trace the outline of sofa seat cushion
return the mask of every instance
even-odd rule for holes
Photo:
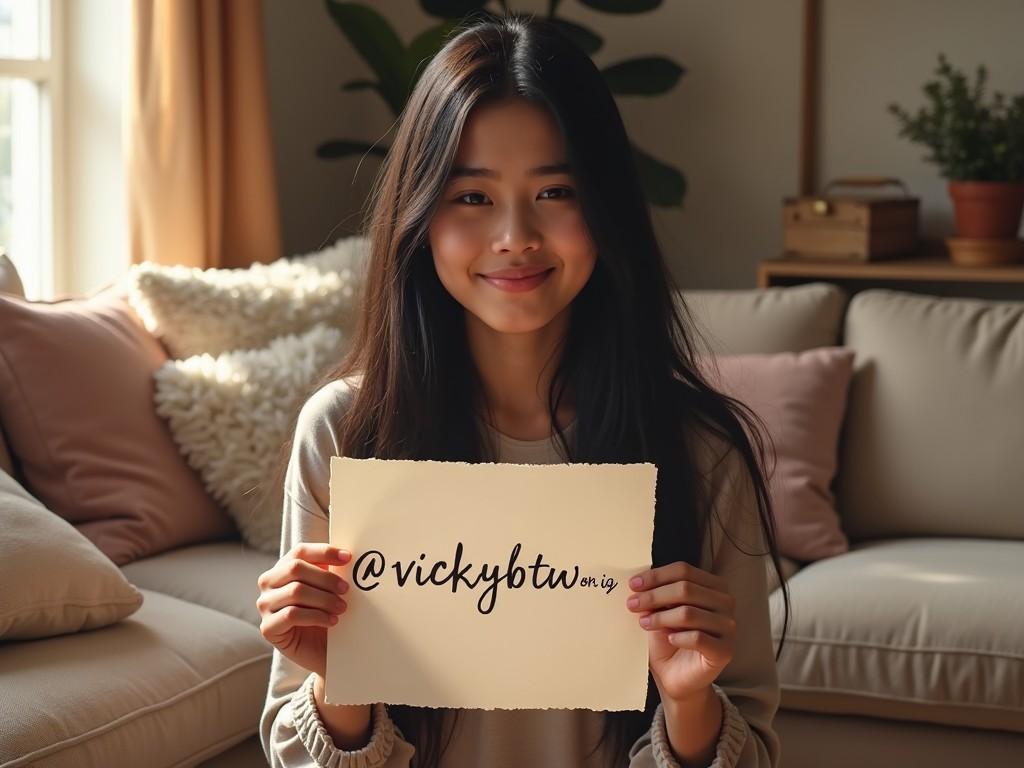
[[[252,735],[257,729],[269,672],[271,649],[253,626],[230,616],[159,593],[144,591],[144,605],[131,617],[102,629],[42,640],[11,642],[0,645],[0,680],[4,680],[0,704],[0,765],[82,768],[132,765],[153,768],[194,764]]]
[[[128,564],[121,569],[127,580],[139,588],[159,592],[210,608],[258,626],[261,620],[255,603],[259,593],[257,582],[259,575],[274,565],[279,557],[252,549],[237,540],[184,547]]]
[[[846,554],[807,565],[789,580],[793,610],[785,647],[778,662],[783,708],[870,716],[981,728],[1024,732],[1024,596],[1022,576],[1024,541],[933,538],[862,543]],[[771,595],[775,642],[781,630],[782,593]]]

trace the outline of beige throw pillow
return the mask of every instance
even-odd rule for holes
[[[198,472],[212,497],[222,503],[233,517],[247,544],[275,555],[279,549],[282,501],[280,489],[270,489],[264,501],[263,494],[283,445],[294,427],[293,420],[316,377],[330,366],[340,362],[345,347],[342,331],[320,324],[299,335],[288,335],[273,340],[265,349],[228,352],[215,357],[205,354],[166,363],[154,374],[156,410],[168,422],[172,436],[189,463]]]
[[[123,279],[132,305],[150,332],[160,339],[172,358],[181,359],[204,353],[215,355],[231,350],[263,348],[276,336],[304,331],[320,321],[348,331],[355,321],[354,312],[369,244],[368,238],[356,236],[339,239],[334,245],[315,253],[239,269],[204,269],[148,263],[133,265]]]
[[[143,601],[142,593],[132,586],[113,563],[70,524],[48,510],[9,475],[0,471],[0,516],[4,532],[0,539],[0,583],[6,586],[0,590],[0,639],[35,639],[107,626],[137,611]]]

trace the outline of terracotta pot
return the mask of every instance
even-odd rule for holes
[[[949,181],[948,188],[954,207],[957,235],[962,238],[981,238],[985,239],[1016,238],[1024,205],[1024,183],[968,181]]]

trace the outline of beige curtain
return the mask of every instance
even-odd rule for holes
[[[281,257],[280,221],[271,150],[260,0],[132,0],[131,55],[126,117],[129,226],[132,263],[149,261],[198,267],[243,267]]]

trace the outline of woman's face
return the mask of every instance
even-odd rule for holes
[[[467,322],[479,321],[498,333],[527,333],[546,327],[556,316],[566,320],[569,305],[590,278],[597,254],[580,210],[560,131],[549,111],[520,97],[479,105],[468,115],[453,167],[428,231],[436,272],[448,292],[467,310]]]

